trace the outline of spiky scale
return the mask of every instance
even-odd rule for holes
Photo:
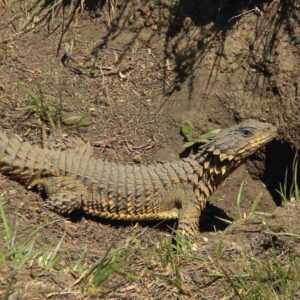
[[[144,186],[142,177],[140,169],[140,167],[136,165],[133,165],[133,172],[135,188],[135,197],[137,198],[141,196],[143,194],[144,190]]]
[[[127,193],[126,197],[131,199],[135,197],[135,180],[133,170],[133,166],[131,165],[126,165],[126,187]]]
[[[186,182],[187,180],[187,175],[184,168],[182,166],[182,161],[177,161],[179,162],[174,162],[170,163],[170,165],[173,169],[179,179],[179,182]]]
[[[198,190],[203,194],[204,194],[206,199],[210,196],[210,192],[206,185],[203,181],[199,181],[199,182],[197,186]]]
[[[117,164],[113,163],[109,163],[109,175],[107,178],[107,190],[109,194],[115,194],[117,189],[118,181],[118,169]]]
[[[154,193],[158,191],[163,188],[163,185],[159,177],[155,171],[154,170],[153,166],[151,164],[148,168],[148,171],[150,179],[152,183]]]
[[[173,185],[181,183],[180,182],[180,180],[177,174],[172,167],[170,162],[166,162],[164,165],[164,166],[166,170],[170,181]]]
[[[155,170],[162,183],[164,187],[165,188],[171,185],[171,182],[169,177],[168,174],[167,170],[163,164],[159,163],[158,165],[157,163]]]
[[[140,167],[141,176],[143,181],[145,197],[149,197],[148,196],[153,194],[154,193],[154,189],[151,178],[149,174],[148,169],[146,166],[142,165]]]
[[[124,165],[118,165],[118,177],[117,192],[117,196],[118,198],[122,198],[126,199],[126,166]]]
[[[101,191],[102,189],[105,194],[106,192],[106,197],[108,193],[109,177],[110,179],[111,169],[111,165],[108,161],[104,161],[103,164],[103,166],[101,174],[98,178],[98,186]]]

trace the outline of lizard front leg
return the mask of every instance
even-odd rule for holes
[[[199,231],[199,223],[201,212],[201,206],[194,193],[192,192],[187,192],[180,202],[181,203],[181,207],[179,211],[178,220],[178,229],[177,227],[178,232],[191,241]]]

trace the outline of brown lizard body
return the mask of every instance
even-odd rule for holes
[[[237,168],[250,155],[274,138],[277,134],[276,128],[270,124],[252,120],[247,120],[237,125],[223,130],[206,144],[198,147],[196,153],[184,159],[171,162],[155,163],[147,165],[119,164],[105,160],[96,159],[92,157],[92,147],[88,145],[78,145],[74,149],[64,150],[55,150],[20,141],[16,137],[8,138],[4,132],[0,132],[0,172],[15,180],[19,181],[29,188],[38,185],[46,191],[46,206],[61,214],[69,214],[75,210],[80,209],[91,215],[120,220],[153,220],[178,219],[178,231],[187,236],[194,236],[198,228],[200,215],[209,197],[231,172]]]

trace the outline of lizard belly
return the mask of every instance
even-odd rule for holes
[[[121,213],[116,213],[107,211],[95,210],[91,208],[87,207],[83,207],[83,209],[86,213],[91,215],[110,219],[121,220],[130,220],[134,221],[143,220],[166,220],[177,219],[178,217],[178,209],[176,208],[172,209],[168,211],[153,212],[149,213],[143,212],[139,214]]]

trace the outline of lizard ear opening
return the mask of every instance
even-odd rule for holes
[[[182,202],[178,199],[176,199],[175,202],[175,208],[180,209],[182,209]]]

